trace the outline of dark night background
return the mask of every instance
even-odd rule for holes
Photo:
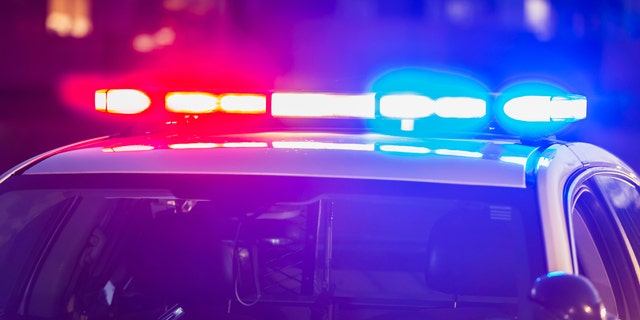
[[[640,119],[640,0],[310,0],[0,0],[0,172],[25,159],[57,146],[117,130],[117,124],[106,122],[92,112],[94,90],[111,86],[151,87],[210,86],[282,89],[329,90],[365,90],[373,79],[384,71],[407,66],[432,68],[464,73],[481,81],[494,91],[522,77],[534,77],[553,81],[589,98],[589,119],[559,138],[595,143],[608,149],[638,170],[640,166],[640,127],[637,123]]]

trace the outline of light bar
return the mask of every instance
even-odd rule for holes
[[[515,120],[530,122],[574,122],[578,120],[586,118],[586,110],[587,102],[585,96],[575,95],[569,95],[565,96],[522,96],[513,98],[504,103],[504,113],[509,117]]]
[[[165,97],[165,106],[167,110],[177,113],[184,113],[195,114],[210,113],[216,111],[218,108],[218,97],[210,93],[202,92],[170,92]]]
[[[354,95],[340,94],[308,93],[274,93],[272,96],[272,115],[276,117],[338,117],[374,118],[375,114],[375,94],[369,94]]]
[[[493,118],[505,131],[521,137],[536,138],[557,134],[570,123],[586,118],[587,101],[584,96],[570,94],[561,88],[543,83],[519,83],[505,89],[499,94],[484,96],[474,92],[467,96],[461,96],[449,91],[431,94],[413,93],[379,93],[353,94],[277,92],[270,95],[245,93],[171,92],[165,95],[165,107],[168,112],[187,114],[224,113],[265,114],[269,108],[273,117],[374,119],[378,117],[394,120],[374,122],[366,121],[367,125],[379,126],[382,130],[397,130],[398,120],[402,131],[435,132],[475,132],[486,129]],[[150,107],[152,99],[144,92],[132,89],[109,89],[95,91],[95,109],[108,113],[131,114],[141,113]],[[491,102],[491,114],[489,114],[489,102]]]
[[[229,113],[251,113],[253,114],[266,112],[266,98],[264,95],[252,94],[229,94],[217,95],[205,92],[171,92],[166,95],[165,102],[166,109],[172,112],[177,113],[197,114],[212,113],[218,111],[223,111]]]
[[[130,89],[108,89],[103,90],[97,90],[95,94],[95,109],[102,112],[118,114],[135,114],[143,112],[150,106],[151,102],[150,98],[144,93],[138,90]]]

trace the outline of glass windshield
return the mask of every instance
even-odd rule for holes
[[[513,319],[521,311],[518,307],[544,266],[533,194],[528,190],[429,184],[425,183],[342,179],[256,176],[76,175],[68,176],[16,177],[4,184],[0,199],[0,309],[8,318],[71,319],[392,319]]]

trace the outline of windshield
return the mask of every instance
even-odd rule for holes
[[[0,198],[0,309],[6,318],[71,319],[396,319],[514,319],[536,276],[545,270],[533,194],[530,190],[429,184],[425,183],[344,179],[255,176],[89,175],[13,177],[2,185]]]

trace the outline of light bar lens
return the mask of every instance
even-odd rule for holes
[[[374,118],[375,114],[375,94],[369,94],[356,95],[336,94],[309,93],[274,93],[272,96],[272,115],[278,117],[315,117],[340,118],[344,117],[369,118]]]
[[[428,117],[434,114],[442,118],[458,118],[462,119],[481,118],[487,115],[487,104],[485,100],[479,98],[467,97],[442,97],[435,100],[425,96],[410,94],[396,94],[392,95],[386,95],[380,98],[380,114],[386,117],[404,119],[415,119]]]
[[[250,113],[254,114],[259,113],[266,113],[266,98],[264,95],[242,94],[225,94],[220,99],[220,106],[221,110],[226,112],[233,113]]]
[[[477,118],[481,118],[487,115],[487,103],[484,99],[468,97],[442,97],[436,100],[436,115],[443,118],[460,118],[464,119]]]
[[[109,113],[122,114],[135,114],[143,112],[150,106],[151,102],[150,98],[144,93],[138,90],[128,89],[111,89],[109,90],[98,90],[95,94],[95,106],[96,110]]]
[[[215,112],[218,108],[218,99],[214,94],[203,92],[171,92],[166,95],[165,100],[165,105],[166,109],[172,112],[179,113],[198,114]]]
[[[411,94],[394,94],[392,95],[385,95],[380,98],[380,114],[387,117],[405,119],[413,119],[426,117],[432,115],[435,111],[435,102],[429,97]]]
[[[577,95],[569,95],[567,96],[522,96],[513,98],[507,101],[504,105],[504,113],[509,117],[515,120],[530,122],[572,122],[586,118],[586,97]]]
[[[587,113],[587,101],[586,97],[578,95],[570,95],[565,97],[553,97],[551,100],[551,119],[555,120],[570,121],[575,121],[579,120],[586,119]]]

